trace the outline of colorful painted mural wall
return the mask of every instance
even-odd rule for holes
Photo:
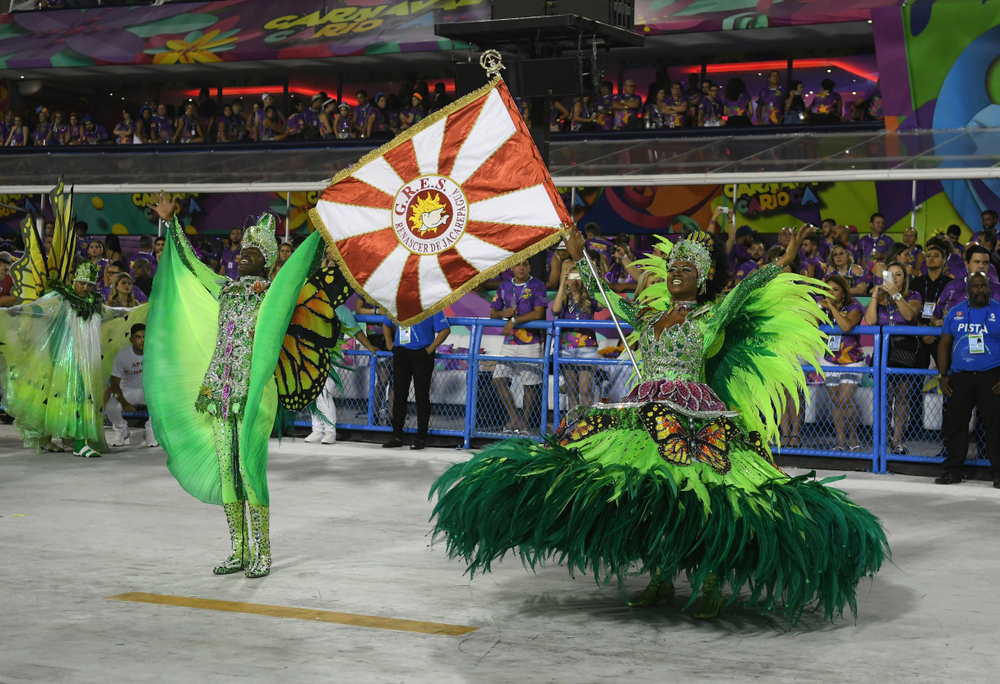
[[[763,233],[777,233],[784,226],[807,222],[818,224],[825,218],[832,218],[842,225],[855,225],[860,233],[866,233],[871,213],[880,212],[885,216],[890,234],[900,233],[911,224],[912,184],[907,182],[864,182],[839,183],[794,183],[742,184],[735,186],[676,186],[582,189],[576,193],[576,217],[582,225],[595,221],[606,233],[665,233],[682,232],[678,216],[690,216],[702,227],[706,227],[716,206],[735,207],[738,225],[749,225]],[[978,214],[974,223],[965,223],[950,202],[940,183],[918,182],[916,225],[919,241],[944,230],[950,224],[961,224],[968,238],[980,226]]]
[[[1000,2],[961,1],[916,3],[902,7],[910,85],[914,115],[903,123],[908,127],[940,130],[982,127],[1000,128]],[[996,180],[943,181],[940,192],[967,224],[978,226],[980,213],[986,209],[1000,210],[1000,181]],[[951,144],[949,153],[959,155],[991,155],[1000,159],[1000,149],[983,148],[984,143],[974,138],[964,138],[961,150]]]

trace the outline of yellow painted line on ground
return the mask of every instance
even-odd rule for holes
[[[136,592],[130,592],[106,598],[113,600],[161,605],[175,606],[285,618],[332,623],[361,627],[451,636],[460,636],[479,629],[474,627],[370,616],[319,610],[197,598]]]

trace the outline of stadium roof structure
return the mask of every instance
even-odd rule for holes
[[[810,132],[773,134],[739,133],[710,137],[697,134],[647,138],[553,139],[550,169],[557,185],[565,187],[730,184],[735,183],[981,179],[1000,178],[1000,127],[947,130]],[[355,145],[293,145],[230,148],[183,146],[71,148],[18,152],[8,149],[0,154],[0,194],[48,193],[61,175],[76,191],[89,193],[176,192],[275,192],[321,190],[333,175],[357,161],[371,147]]]

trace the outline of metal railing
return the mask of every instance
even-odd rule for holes
[[[889,461],[935,463],[942,463],[944,450],[942,435],[945,398],[937,387],[937,369],[909,368],[893,368],[889,362],[889,336],[911,336],[940,338],[942,328],[906,326],[883,328],[882,355],[880,359],[880,369],[886,391],[883,399],[884,423],[888,435],[881,445],[881,472],[887,471]],[[990,465],[985,458],[985,437],[984,420],[995,420],[996,416],[981,416],[976,409],[969,426],[970,446],[966,461],[967,465]],[[904,416],[894,415],[892,405],[898,396],[905,393],[908,400],[901,402],[907,410]],[[901,426],[900,439],[895,441],[903,448],[894,451],[891,428]],[[920,397],[920,404],[916,412],[912,400],[915,395]],[[904,386],[903,390],[893,393],[893,384]]]
[[[451,318],[451,325],[468,327],[468,350],[438,353],[431,394],[432,412],[429,434],[459,436],[467,449],[473,439],[498,439],[516,434],[537,440],[552,432],[572,407],[594,401],[613,403],[624,398],[636,383],[628,359],[599,357],[569,358],[560,341],[567,329],[589,329],[612,337],[616,333],[610,321],[537,321],[519,327],[544,332],[539,358],[513,358],[483,351],[484,333],[498,329],[498,320],[475,318]],[[789,408],[782,417],[781,441],[773,446],[778,454],[870,460],[873,472],[887,472],[889,462],[939,463],[943,461],[941,432],[944,398],[936,387],[936,370],[889,367],[889,335],[940,337],[940,328],[857,326],[850,334],[859,336],[869,365],[854,368],[824,362],[819,373],[804,359],[808,382],[797,409]],[[391,353],[350,350],[345,353],[352,370],[339,370],[346,389],[338,398],[338,428],[391,432]],[[499,394],[497,371],[499,365],[516,366],[502,379],[510,391],[514,409],[528,429],[517,432],[507,429],[511,419],[510,405]],[[982,419],[974,418],[971,444],[980,444],[979,454],[984,454]],[[973,454],[966,463],[985,466],[989,462]],[[415,432],[415,418],[408,414],[405,432]],[[379,316],[357,316],[360,322],[379,323]],[[838,329],[826,326],[820,329],[830,334],[844,334]]]
[[[872,471],[882,472],[880,456],[883,437],[880,401],[884,379],[877,366],[848,367],[827,362],[817,367],[809,363],[802,363],[808,383],[799,398],[798,409],[791,403],[786,409],[781,420],[780,442],[771,445],[776,454],[832,457],[870,460]],[[856,326],[849,335],[862,337],[862,350],[866,336],[871,338],[871,360],[881,359],[882,329],[876,326]],[[831,335],[844,335],[840,329],[829,326],[820,326],[821,331]]]

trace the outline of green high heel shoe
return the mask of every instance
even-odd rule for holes
[[[723,604],[723,600],[718,585],[718,577],[713,573],[708,576],[703,584],[703,593],[699,605],[694,614],[694,619],[705,620],[712,619],[718,617],[721,613]]]
[[[657,570],[651,573],[651,578],[650,582],[642,592],[628,602],[629,607],[650,607],[662,602],[672,603],[675,595],[675,589],[672,581],[668,580],[665,581],[661,580],[661,572]]]
[[[213,573],[217,575],[233,574],[245,569],[249,555],[248,551],[247,534],[244,505],[244,501],[231,502],[223,505],[231,537],[233,554],[221,564],[213,569]]]

